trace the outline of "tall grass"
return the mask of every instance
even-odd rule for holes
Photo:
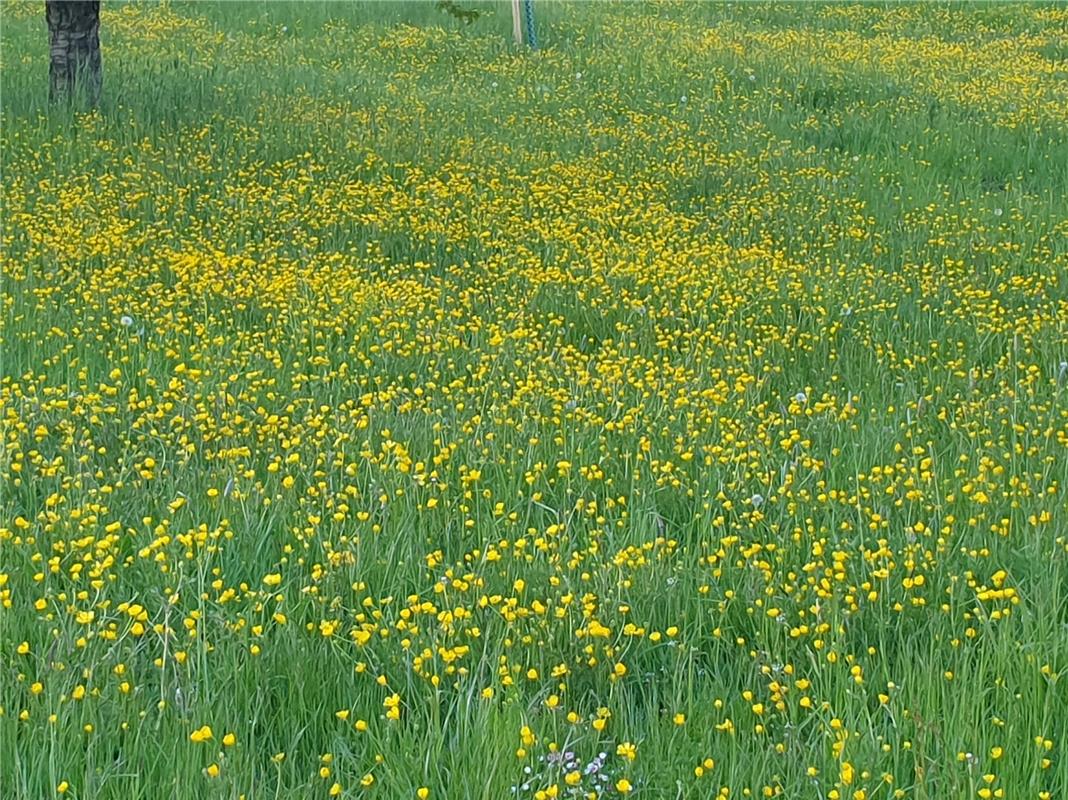
[[[1065,487],[1068,482],[1068,70],[1068,14],[1057,4],[536,4],[541,51],[513,47],[509,3],[466,4],[481,14],[468,26],[426,3],[106,3],[102,25],[106,99],[96,112],[47,107],[45,22],[36,2],[1,5],[3,236],[0,353],[0,798],[590,797],[1053,798],[1068,796],[1068,595]]]

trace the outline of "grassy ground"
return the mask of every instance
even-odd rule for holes
[[[102,25],[106,103],[92,115],[46,108],[47,33],[39,2],[2,4],[3,287],[0,293],[0,798],[548,798],[559,797],[1066,798],[1068,786],[1068,9],[1055,5],[538,4],[540,52],[511,46],[509,4],[484,5],[469,27],[427,4],[106,3]]]

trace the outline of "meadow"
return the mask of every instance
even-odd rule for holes
[[[95,111],[49,107],[43,3],[11,1],[0,5],[3,240],[0,337],[0,798],[450,798],[816,798],[834,800],[1068,799],[1068,8],[1063,5],[570,3],[537,0],[538,51],[513,45],[509,3],[459,3],[481,13],[469,26],[428,3],[103,3],[104,103]]]

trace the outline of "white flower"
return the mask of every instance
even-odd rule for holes
[[[686,103],[688,98],[687,99],[687,95],[682,95],[680,99],[681,104],[682,103]]]
[[[132,326],[134,322],[133,318],[128,315],[122,315],[119,320],[120,324],[124,327],[128,328]]]
[[[802,404],[807,402],[808,399],[806,393],[802,391],[797,393],[794,398],[795,401]]]
[[[764,497],[758,493],[752,495],[750,499],[751,504],[755,507],[760,507],[764,502]]]
[[[993,212],[995,216],[999,217],[1003,214],[1003,210],[1000,208],[995,208]]]

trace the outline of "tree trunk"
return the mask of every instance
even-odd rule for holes
[[[64,100],[69,103],[77,92],[84,94],[90,106],[94,106],[99,102],[102,83],[102,69],[99,40],[100,0],[46,0],[46,15],[50,36],[50,101]]]

